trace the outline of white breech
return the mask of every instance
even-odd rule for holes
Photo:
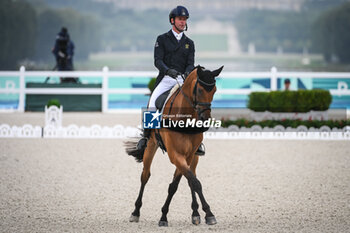
[[[175,86],[178,82],[181,86],[183,84],[183,80],[181,76],[178,76],[176,80],[174,78],[170,78],[172,77],[165,75],[161,81],[154,90],[150,98],[148,106],[149,109],[154,109],[156,108],[155,104],[156,100],[161,94]]]

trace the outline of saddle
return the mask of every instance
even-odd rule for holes
[[[168,97],[171,90],[172,89],[168,90],[161,94],[156,100],[155,104],[157,109],[161,111],[162,110],[166,100],[167,100],[167,96]]]
[[[176,84],[173,88],[168,90],[163,93],[157,98],[155,102],[156,107],[161,113],[164,107],[167,102],[167,101],[176,91],[179,87],[179,84]]]

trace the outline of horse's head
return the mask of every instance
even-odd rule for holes
[[[198,119],[203,120],[208,120],[211,116],[211,103],[213,99],[214,94],[216,91],[216,82],[215,78],[222,72],[223,66],[218,69],[213,71],[207,70],[200,66],[197,66],[196,73],[197,73],[196,78],[192,78],[191,87],[193,91],[191,97],[192,95],[192,100],[193,106],[198,115]],[[193,71],[192,75],[195,73]]]

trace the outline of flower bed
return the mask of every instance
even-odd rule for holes
[[[230,120],[228,119],[222,119],[222,127],[226,128],[232,125],[237,125],[235,126],[242,127],[251,128],[252,126],[257,125],[261,126],[262,128],[266,127],[273,128],[276,126],[280,125],[284,127],[285,128],[291,127],[292,128],[296,128],[299,126],[304,126],[308,128],[320,128],[323,126],[327,126],[331,129],[334,128],[338,128],[340,129],[345,127],[346,126],[350,126],[350,120],[293,120],[289,119],[279,120],[270,120],[256,121],[252,121],[245,119]]]

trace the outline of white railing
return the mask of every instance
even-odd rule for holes
[[[24,66],[22,66],[19,71],[0,71],[0,78],[7,77],[19,77],[19,88],[15,88],[14,84],[5,85],[5,88],[0,87],[0,94],[10,94],[14,93],[19,94],[19,102],[17,111],[24,112],[25,106],[25,95],[28,94],[82,94],[86,95],[88,94],[95,95],[97,94],[102,96],[102,112],[108,112],[108,94],[148,94],[149,92],[148,88],[109,88],[108,85],[109,79],[113,78],[138,77],[156,77],[158,73],[155,71],[137,71],[133,72],[127,71],[109,71],[108,67],[105,67],[100,71],[26,71]],[[277,90],[277,79],[282,77],[285,78],[317,78],[336,79],[345,78],[350,79],[350,73],[326,72],[278,72],[276,68],[272,67],[270,72],[224,72],[220,74],[220,78],[229,79],[254,78],[255,79],[270,79],[270,89],[265,89],[261,91],[270,91]],[[75,77],[94,78],[98,77],[102,78],[102,88],[26,88],[25,83],[26,83],[25,79],[28,77],[53,77]],[[330,92],[333,95],[350,95],[350,91],[347,84],[339,80],[337,89],[331,89]],[[254,89],[222,89],[218,88],[217,94],[231,94],[235,95],[240,94],[250,94]]]
[[[0,124],[0,138],[60,138],[64,139],[68,138],[73,139],[102,139],[106,138],[113,139],[129,139],[133,137],[139,137],[140,133],[140,129],[135,127],[116,125],[112,127],[108,126],[103,126],[95,124],[87,127],[74,124],[62,127],[55,127],[51,125],[47,125],[43,127],[26,124],[22,126],[11,126],[7,124]],[[323,126],[319,129],[309,128],[302,126],[291,129],[286,129],[280,125],[270,128],[265,127],[263,130],[260,125],[255,125],[250,128],[231,126],[225,129],[221,128],[216,130],[214,129],[204,133],[204,137],[208,139],[214,139],[218,140],[223,139],[228,140],[235,139],[274,140],[346,140],[350,141],[350,127],[346,126],[342,128],[335,128],[331,129],[327,126]]]

